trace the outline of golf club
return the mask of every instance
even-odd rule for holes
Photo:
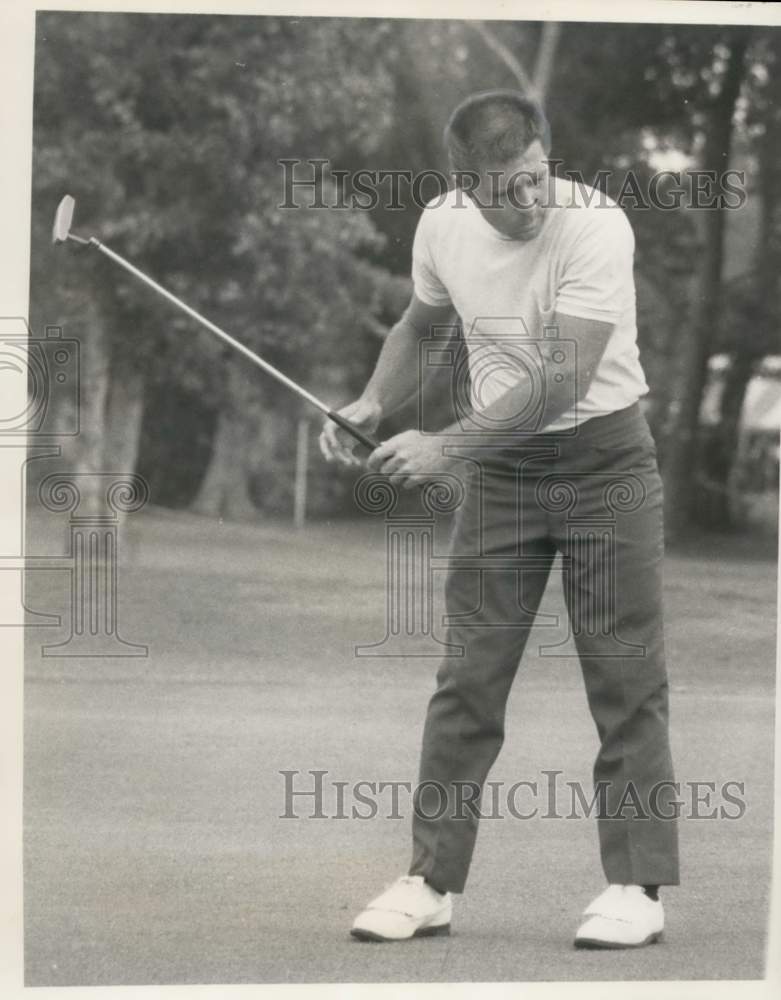
[[[356,425],[333,410],[326,404],[181,300],[118,254],[94,237],[84,238],[70,231],[75,208],[75,200],[71,195],[65,195],[58,205],[52,231],[52,241],[56,246],[69,240],[85,246],[95,248],[176,306],[201,325],[237,350],[272,377],[322,412],[326,416],[371,451],[379,446],[379,442]]]

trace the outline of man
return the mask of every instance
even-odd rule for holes
[[[353,936],[373,941],[449,932],[453,894],[464,890],[477,830],[479,809],[463,809],[465,786],[478,795],[503,742],[506,700],[557,551],[563,554],[564,587],[572,630],[600,743],[594,774],[601,856],[608,887],[586,910],[574,944],[584,947],[637,947],[659,939],[664,921],[658,887],[678,883],[677,834],[669,797],[673,787],[661,609],[662,493],[654,446],[637,400],[648,391],[637,352],[633,272],[634,237],[623,211],[601,193],[549,175],[549,127],[539,106],[511,91],[476,94],[455,109],[444,134],[456,187],[421,213],[413,248],[414,295],[404,315],[391,332],[361,398],[340,412],[369,431],[415,390],[420,340],[457,311],[464,327],[471,378],[470,412],[439,436],[409,430],[387,440],[369,456],[368,465],[409,486],[447,470],[468,468],[465,499],[456,517],[446,589],[447,640],[464,654],[443,657],[424,729],[419,788],[442,793],[447,809],[421,793],[413,816],[413,855],[409,873],[369,904],[352,925]],[[325,458],[349,464],[358,462],[344,433],[328,422],[320,439]],[[457,557],[472,553],[487,561],[484,572],[460,565]]]

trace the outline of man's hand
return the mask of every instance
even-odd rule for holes
[[[353,454],[357,440],[330,420],[326,420],[319,440],[321,451],[327,461],[336,462],[348,466],[359,466],[364,464]],[[361,398],[338,411],[340,415],[350,420],[369,434],[373,434],[379,424],[381,417],[381,409],[379,405]]]
[[[415,430],[408,430],[396,435],[384,442],[369,456],[368,463],[369,469],[387,474],[396,483],[407,489],[415,485],[415,479],[420,476],[433,477],[447,468],[452,462],[442,455],[443,440],[438,436],[425,435]]]

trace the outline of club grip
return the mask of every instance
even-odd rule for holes
[[[354,437],[358,442],[362,444],[371,451],[377,448],[380,442],[357,426],[348,419],[344,417],[332,410],[328,412],[327,416],[340,427]]]

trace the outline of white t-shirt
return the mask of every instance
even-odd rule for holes
[[[412,276],[417,297],[429,305],[452,304],[462,321],[469,356],[471,403],[476,413],[518,383],[519,347],[531,358],[534,348],[528,341],[558,335],[552,323],[555,312],[615,324],[586,396],[543,430],[567,430],[590,418],[623,409],[649,392],[638,354],[633,271],[634,236],[624,211],[602,193],[563,178],[553,178],[555,197],[550,199],[540,233],[530,241],[513,240],[498,234],[464,193],[452,189],[443,200],[430,202],[421,215],[414,240]],[[539,381],[556,376],[549,365],[532,365]],[[571,357],[573,346],[564,343],[562,357]]]

